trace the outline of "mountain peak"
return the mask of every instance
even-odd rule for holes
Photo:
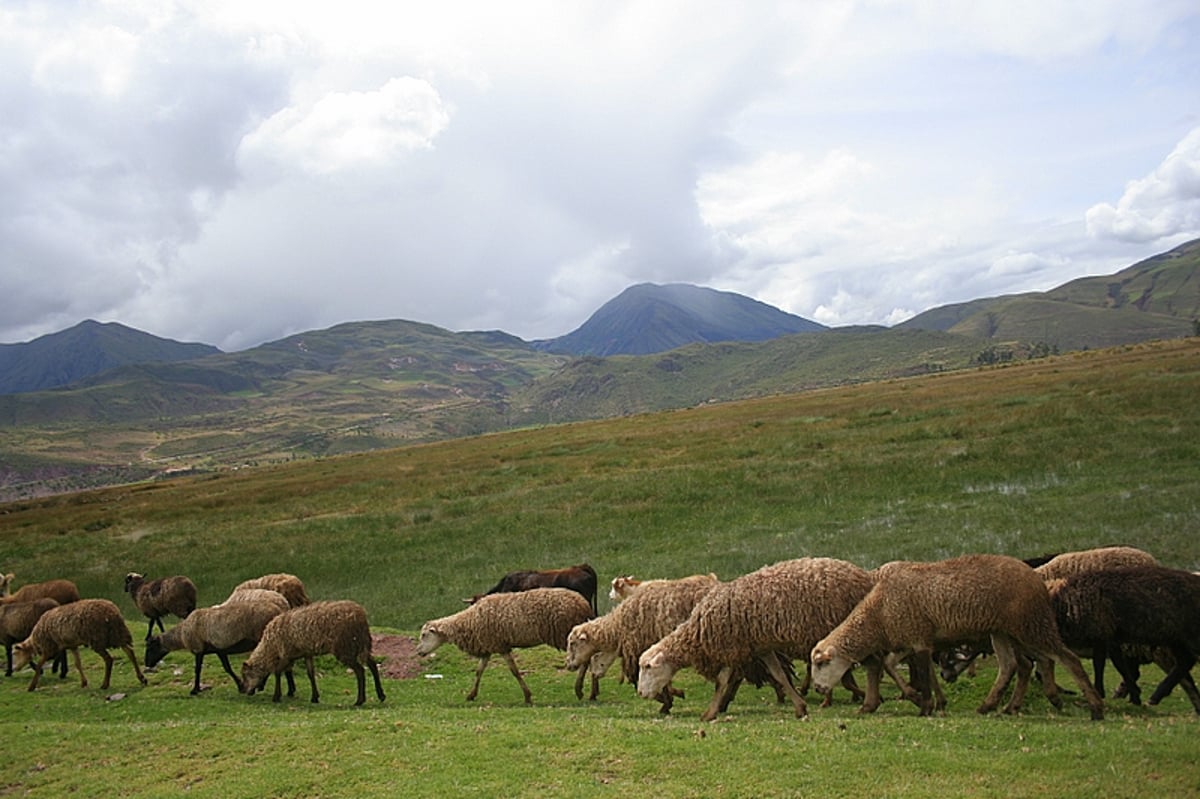
[[[724,341],[763,341],[794,333],[825,330],[824,326],[739,294],[681,283],[665,284],[642,283],[631,286],[603,305],[580,327],[567,335],[535,343],[540,349],[562,354],[604,356],[620,354],[643,355],[665,351],[693,343],[712,343]]]

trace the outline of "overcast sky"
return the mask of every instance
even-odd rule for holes
[[[300,2],[125,0],[82,2],[0,0],[0,342],[24,341],[92,318],[232,350],[345,321],[401,318],[457,330],[501,329],[529,340],[566,334],[631,283],[685,282],[742,293],[824,324],[895,323],[932,306],[1003,293],[1050,288],[1077,276],[1108,273],[1200,235],[1200,11],[1196,0],[879,0],[863,2],[522,2]]]

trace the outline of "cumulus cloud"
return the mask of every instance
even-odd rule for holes
[[[432,146],[433,141],[449,124],[450,114],[436,90],[426,81],[410,77],[393,78],[375,91],[329,93],[307,108],[291,106],[278,111],[242,140],[239,155],[246,163],[264,159],[285,167],[293,165],[317,176],[351,168],[376,168],[385,166],[407,152]]]
[[[1092,236],[1134,242],[1154,242],[1181,235],[1194,236],[1200,233],[1200,128],[1195,128],[1183,138],[1162,163],[1146,176],[1129,182],[1117,204],[1101,203],[1091,206],[1086,215],[1087,229]]]

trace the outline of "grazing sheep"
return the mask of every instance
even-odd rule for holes
[[[716,684],[713,700],[701,716],[702,720],[713,720],[732,693],[736,669],[758,659],[791,700],[798,718],[807,715],[807,706],[788,678],[778,656],[806,659],[814,644],[836,626],[872,588],[872,577],[868,572],[848,562],[825,558],[803,558],[774,564],[713,588],[698,602],[687,620],[641,655],[639,662],[638,694],[645,698],[657,698],[679,669],[690,665]]]
[[[571,630],[567,643],[567,669],[581,668],[599,656],[600,660],[591,670],[595,678],[597,668],[621,657],[625,678],[635,685],[638,677],[637,662],[643,652],[686,620],[701,597],[718,584],[717,576],[710,574],[692,576],[675,580],[653,580],[640,583],[637,590],[629,592],[628,598],[606,615],[580,624]],[[665,686],[660,698],[662,714],[669,713],[674,695],[670,686]]]
[[[264,589],[276,591],[284,596],[293,609],[310,603],[304,583],[294,575],[286,573],[273,573],[244,581],[235,587],[234,591],[245,589]]]
[[[22,587],[15,592],[0,597],[0,604],[27,602],[37,599],[46,598],[53,599],[61,605],[65,605],[80,600],[80,594],[75,584],[69,580],[63,579],[55,579],[43,582],[28,584]],[[6,586],[10,586],[13,575],[9,573],[6,577]]]
[[[6,652],[6,676],[11,676],[13,672],[13,659],[12,655],[13,645],[27,638],[38,620],[47,610],[59,606],[58,602],[49,598],[43,598],[26,602],[6,603],[0,606],[0,640],[3,640]],[[61,653],[54,661],[53,671],[58,672],[61,664],[62,675],[66,675],[65,653]]]
[[[382,702],[385,698],[377,665],[371,653],[372,642],[366,611],[359,603],[348,600],[318,602],[291,608],[271,619],[263,630],[260,640],[242,666],[242,684],[246,693],[252,695],[263,687],[269,675],[276,675],[273,701],[280,701],[279,675],[290,668],[294,661],[304,657],[311,688],[311,703],[318,703],[319,697],[315,674],[315,655],[330,654],[354,672],[357,682],[357,707],[366,702],[364,667],[369,668],[373,677],[377,696]]]
[[[813,678],[818,690],[832,686],[849,667],[865,658],[896,652],[929,655],[936,646],[991,637],[1000,667],[995,684],[978,710],[983,713],[995,708],[1005,687],[1016,672],[1019,680],[1005,712],[1014,712],[1021,706],[1031,669],[1017,659],[1015,645],[1039,658],[1050,657],[1068,667],[1090,705],[1093,719],[1103,718],[1103,703],[1084,672],[1077,657],[1060,641],[1047,588],[1037,573],[1022,561],[1002,555],[970,555],[932,563],[896,563],[876,570],[876,584],[849,616],[812,649]],[[1047,698],[1058,708],[1062,703],[1052,677],[1043,681]]]
[[[129,593],[135,605],[149,620],[147,639],[151,638],[156,622],[161,633],[166,631],[161,618],[171,613],[184,620],[197,606],[197,590],[193,582],[185,576],[174,576],[147,581],[141,574],[132,572],[126,575],[124,590]]]
[[[1140,704],[1140,691],[1137,685],[1137,675],[1120,644],[1141,644],[1168,648],[1174,659],[1174,666],[1153,693],[1148,703],[1157,704],[1182,680],[1193,683],[1186,688],[1196,711],[1200,714],[1200,705],[1190,673],[1200,653],[1200,577],[1189,572],[1157,566],[1143,566],[1082,573],[1047,584],[1062,639],[1069,645],[1090,649],[1100,658],[1106,652],[1122,675],[1131,703]]]
[[[172,629],[146,640],[145,666],[151,669],[171,651],[186,650],[194,655],[194,685],[191,692],[194,696],[201,692],[201,671],[205,654],[216,654],[240,692],[244,692],[242,683],[230,664],[228,655],[249,652],[260,642],[265,625],[272,619],[289,608],[287,601],[279,592],[250,589],[239,593],[237,599],[212,607],[197,609]],[[287,675],[290,688],[289,695],[294,694],[294,679],[289,668]]]
[[[11,584],[15,577],[15,574],[11,573],[0,574],[0,597],[9,596]]]
[[[45,662],[68,650],[72,652],[82,687],[89,685],[80,660],[78,646],[88,646],[98,653],[105,662],[105,673],[101,688],[109,688],[113,659],[106,650],[119,647],[126,653],[141,684],[147,684],[132,648],[132,639],[129,629],[115,604],[105,599],[82,599],[75,602],[47,610],[36,623],[28,638],[14,647],[14,670],[33,664],[35,674],[27,690],[36,690]]]
[[[512,653],[513,649],[547,645],[565,651],[569,633],[575,626],[593,618],[591,603],[577,592],[564,588],[536,588],[527,591],[486,595],[470,606],[450,616],[428,621],[422,626],[417,651],[418,655],[428,655],[444,643],[451,642],[467,655],[478,658],[474,684],[466,698],[470,702],[477,697],[482,674],[493,654],[503,654],[511,672],[521,686],[526,704],[532,704],[531,692],[521,675]]]
[[[1158,566],[1156,559],[1150,554],[1142,550],[1126,546],[1111,546],[1058,554],[1034,569],[1044,581],[1100,570],[1140,566]]]

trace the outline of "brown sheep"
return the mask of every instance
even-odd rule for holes
[[[105,599],[82,599],[76,602],[47,610],[36,623],[28,638],[14,648],[14,670],[33,664],[35,674],[27,690],[36,690],[45,662],[65,651],[71,651],[81,680],[81,687],[86,688],[88,684],[80,659],[78,648],[86,645],[98,653],[105,662],[105,673],[101,688],[108,689],[114,660],[107,650],[111,648],[120,648],[126,653],[141,684],[147,683],[132,648],[132,639],[129,629],[115,604]]]
[[[377,665],[371,653],[371,636],[365,608],[350,600],[315,602],[290,609],[272,618],[263,630],[261,639],[242,666],[242,684],[246,693],[252,695],[263,687],[268,676],[275,675],[275,690],[273,701],[279,702],[281,693],[279,677],[297,659],[304,658],[311,687],[311,703],[318,703],[319,697],[315,674],[315,655],[330,654],[354,672],[357,682],[357,707],[366,702],[364,666],[371,671],[379,701],[385,700]]]
[[[28,637],[36,623],[45,612],[60,605],[54,600],[47,597],[26,602],[6,603],[0,606],[0,639],[4,644],[6,652],[6,676],[11,676],[13,672],[13,646]],[[66,676],[66,668],[65,653],[61,653],[59,657],[55,658],[53,671],[57,672],[61,669],[62,675]]]
[[[310,600],[303,582],[297,576],[286,573],[273,573],[246,580],[235,587],[234,591],[245,589],[264,589],[276,591],[284,596],[292,608],[310,604]]]
[[[813,680],[819,691],[831,687],[852,664],[873,656],[884,657],[891,653],[915,653],[927,658],[936,646],[991,637],[1000,667],[996,682],[978,710],[982,713],[995,709],[1005,688],[1016,672],[1019,680],[1005,712],[1015,712],[1022,702],[1031,669],[1027,662],[1019,662],[1014,647],[1018,646],[1036,657],[1050,657],[1067,667],[1088,701],[1094,719],[1103,719],[1103,704],[1077,658],[1060,640],[1047,588],[1038,574],[1022,561],[1002,555],[970,555],[933,563],[895,563],[876,571],[876,584],[849,616],[812,649]],[[1047,698],[1058,708],[1062,703],[1052,678],[1043,681]]]
[[[149,619],[147,640],[153,635],[155,623],[161,632],[166,632],[161,618],[171,613],[184,620],[197,606],[197,590],[193,582],[185,576],[175,576],[146,581],[142,574],[132,572],[126,575],[124,588],[125,592],[130,594],[137,609]]]
[[[808,715],[805,701],[792,685],[778,656],[806,659],[814,643],[835,627],[872,588],[872,576],[852,563],[828,558],[800,558],[770,565],[726,583],[718,584],[701,598],[686,621],[643,653],[639,660],[638,694],[645,698],[657,698],[679,669],[689,665],[717,684],[712,701],[700,718],[711,721],[725,706],[736,687],[737,670],[757,659],[792,701],[797,718]],[[873,682],[877,690],[877,675]]]
[[[78,589],[72,581],[64,579],[55,579],[37,583],[27,584],[13,593],[0,597],[0,604],[5,604],[31,601],[35,599],[48,598],[53,599],[61,605],[65,605],[80,600],[80,595]],[[13,575],[9,573],[6,577],[6,585],[11,583]]]
[[[197,609],[172,629],[146,640],[145,666],[151,669],[171,651],[186,650],[194,655],[194,685],[191,693],[195,695],[201,692],[201,670],[205,654],[215,654],[240,691],[244,692],[243,685],[231,666],[227,655],[249,652],[258,644],[267,622],[288,609],[288,603],[281,594],[273,591],[250,589],[236,594],[238,598],[216,606]],[[289,669],[287,675],[291,694],[294,694],[294,680]]]

